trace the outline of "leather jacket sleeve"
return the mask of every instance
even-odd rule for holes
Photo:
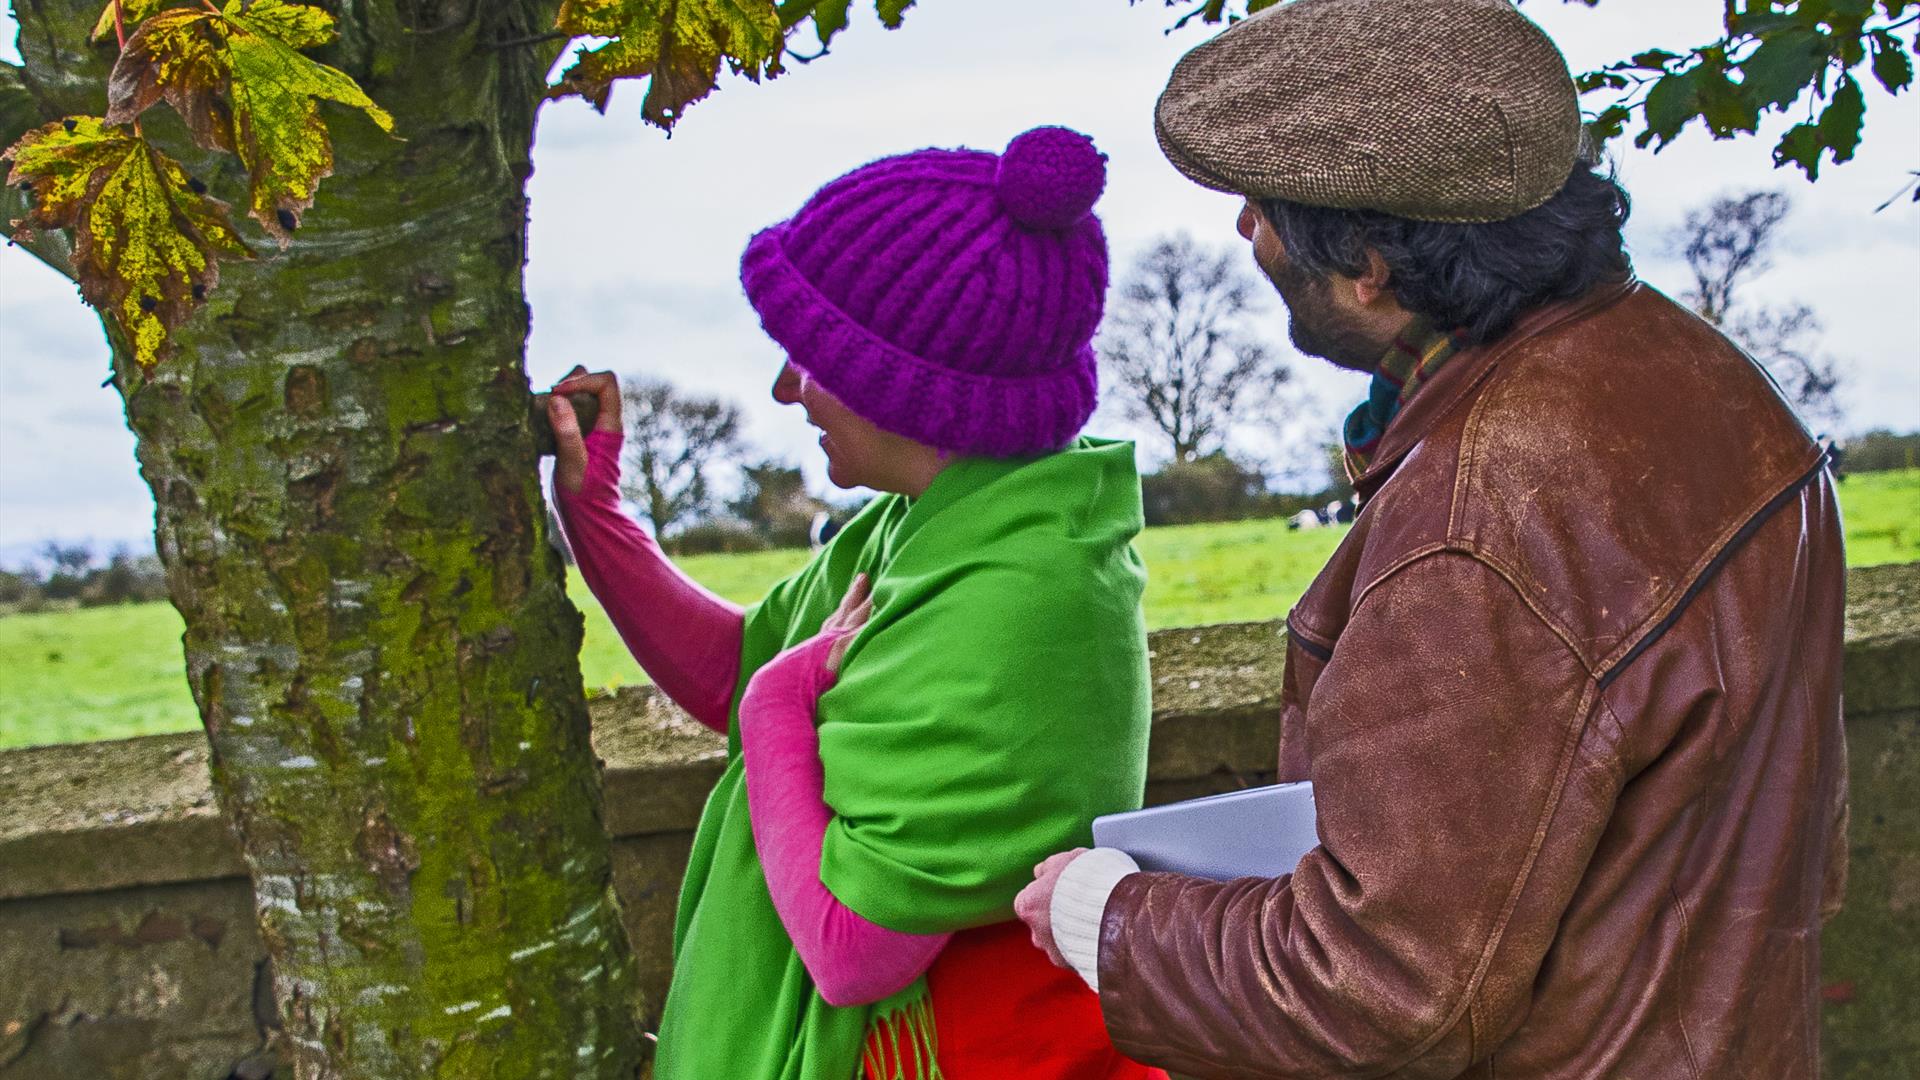
[[[1519,1025],[1560,919],[1604,829],[1623,782],[1609,715],[1596,707],[1596,683],[1565,639],[1495,565],[1453,549],[1419,555],[1375,582],[1356,603],[1307,704],[1305,721],[1322,843],[1287,877],[1218,883],[1168,874],[1137,874],[1120,881],[1103,916],[1099,962],[1102,1005],[1117,1046],[1132,1057],[1181,1072],[1223,1077],[1455,1076],[1488,1054]]]

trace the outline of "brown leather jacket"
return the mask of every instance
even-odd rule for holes
[[[1627,282],[1534,313],[1501,341],[1457,355],[1394,422],[1360,487],[1372,500],[1291,616],[1280,755],[1282,776],[1314,781],[1321,842],[1288,877],[1216,883],[1166,874],[1133,874],[1112,893],[1100,932],[1101,1003],[1116,1044],[1132,1057],[1200,1077],[1816,1078],[1820,924],[1843,888],[1846,768],[1840,705],[1844,570],[1837,509],[1821,455],[1762,372],[1717,332],[1649,287]]]

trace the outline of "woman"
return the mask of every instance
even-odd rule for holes
[[[1082,134],[1044,127],[1017,137],[1004,154],[931,149],[873,162],[823,187],[794,218],[756,235],[743,257],[742,282],[767,331],[788,353],[772,392],[819,428],[832,482],[882,492],[800,572],[744,612],[687,580],[618,509],[619,399],[613,375],[577,370],[556,386],[549,408],[557,442],[556,501],[583,575],[654,682],[698,720],[729,735],[729,760],[696,833],[677,918],[675,966],[655,1069],[660,1080],[1124,1078],[1160,1077],[1111,1049],[1092,993],[1034,948],[1010,907],[1038,858],[1085,841],[1094,815],[1138,806],[1144,782],[1148,687],[1140,597],[1145,575],[1130,543],[1142,520],[1131,445],[1075,437],[1094,406],[1093,337],[1107,284],[1105,239],[1090,209],[1105,184],[1104,159]],[[582,439],[565,394],[585,390],[599,395],[597,429]]]

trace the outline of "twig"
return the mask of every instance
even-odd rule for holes
[[[1920,186],[1920,171],[1913,171],[1909,173],[1910,179],[1903,184],[1897,191],[1884,202],[1875,208],[1874,212],[1878,213],[1884,211],[1904,195]],[[1915,197],[1920,200],[1920,194]]]
[[[496,50],[528,45],[539,44],[557,40],[570,39],[573,35],[564,31],[550,31],[541,34],[526,36],[498,41],[490,43],[488,47]]]

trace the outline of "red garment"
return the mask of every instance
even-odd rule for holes
[[[927,974],[937,1036],[937,1059],[944,1080],[1170,1080],[1164,1071],[1135,1063],[1114,1048],[1102,1020],[1098,997],[1075,972],[1054,966],[1033,944],[1025,926],[1016,920],[956,933]],[[879,1056],[889,1063],[905,1060],[904,1080],[921,1080],[903,1037],[904,1058],[871,1050],[867,1060]],[[870,1064],[863,1080],[896,1080],[890,1073],[873,1072]]]

